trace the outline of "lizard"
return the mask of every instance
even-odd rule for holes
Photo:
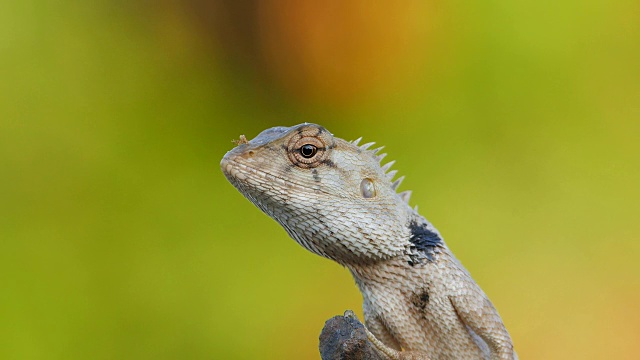
[[[368,338],[386,359],[517,359],[510,336],[494,306],[483,291],[449,249],[437,229],[414,208],[409,206],[411,191],[397,192],[404,177],[395,178],[397,170],[390,170],[394,162],[381,163],[386,154],[379,152],[383,148],[370,149],[375,143],[360,144],[361,138],[350,142],[336,137],[319,124],[305,123],[290,127],[275,127],[266,129],[249,142],[243,135],[235,147],[226,153],[220,163],[222,171],[230,183],[251,202],[281,225],[291,238],[309,251],[339,263],[350,271],[363,297],[363,309]]]

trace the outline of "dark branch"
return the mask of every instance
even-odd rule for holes
[[[374,345],[368,340],[364,326],[355,316],[335,316],[327,321],[320,335],[320,343],[319,348],[322,360],[384,360],[377,353]]]

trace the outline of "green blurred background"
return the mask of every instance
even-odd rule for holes
[[[414,190],[412,201],[441,230],[450,246],[499,308],[522,359],[640,359],[640,252],[638,215],[640,194],[640,3],[634,0],[445,2],[436,0],[393,3],[328,1],[112,1],[26,0],[0,3],[0,359],[318,359],[317,338],[325,320],[350,308],[361,314],[361,298],[347,270],[305,251],[225,181],[218,162],[240,133],[250,138],[266,127],[316,121],[346,140],[360,137],[384,145],[406,180],[402,188]]]

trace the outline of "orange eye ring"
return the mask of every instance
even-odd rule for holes
[[[290,140],[287,150],[290,161],[297,166],[304,168],[312,168],[318,166],[325,159],[327,152],[327,147],[323,140],[320,138],[312,136],[296,136]]]

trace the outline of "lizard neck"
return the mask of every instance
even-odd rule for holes
[[[399,280],[408,275],[406,270],[409,266],[403,255],[394,258],[378,261],[374,263],[360,264],[350,264],[346,266],[351,272],[359,287],[366,286],[374,286],[377,284],[388,286],[390,278],[394,280]]]
[[[348,231],[333,233],[331,241],[307,241],[317,247],[310,250],[350,268],[354,274],[365,273],[370,269],[375,269],[391,265],[409,267],[417,266],[434,260],[434,255],[444,247],[444,243],[439,233],[427,220],[403,203],[402,216],[389,222],[388,228],[376,233],[364,231],[358,225],[354,226],[360,230],[354,233]],[[349,218],[342,218],[342,221],[349,221]],[[295,233],[291,236],[296,238]]]
[[[389,286],[390,280],[400,283],[408,281],[407,277],[425,273],[425,271],[408,271],[424,268],[431,264],[436,264],[449,254],[448,250],[440,234],[431,223],[414,211],[409,218],[407,226],[407,236],[396,241],[403,245],[404,250],[392,257],[365,262],[347,263],[343,264],[349,269],[359,286],[375,287],[377,283]]]

